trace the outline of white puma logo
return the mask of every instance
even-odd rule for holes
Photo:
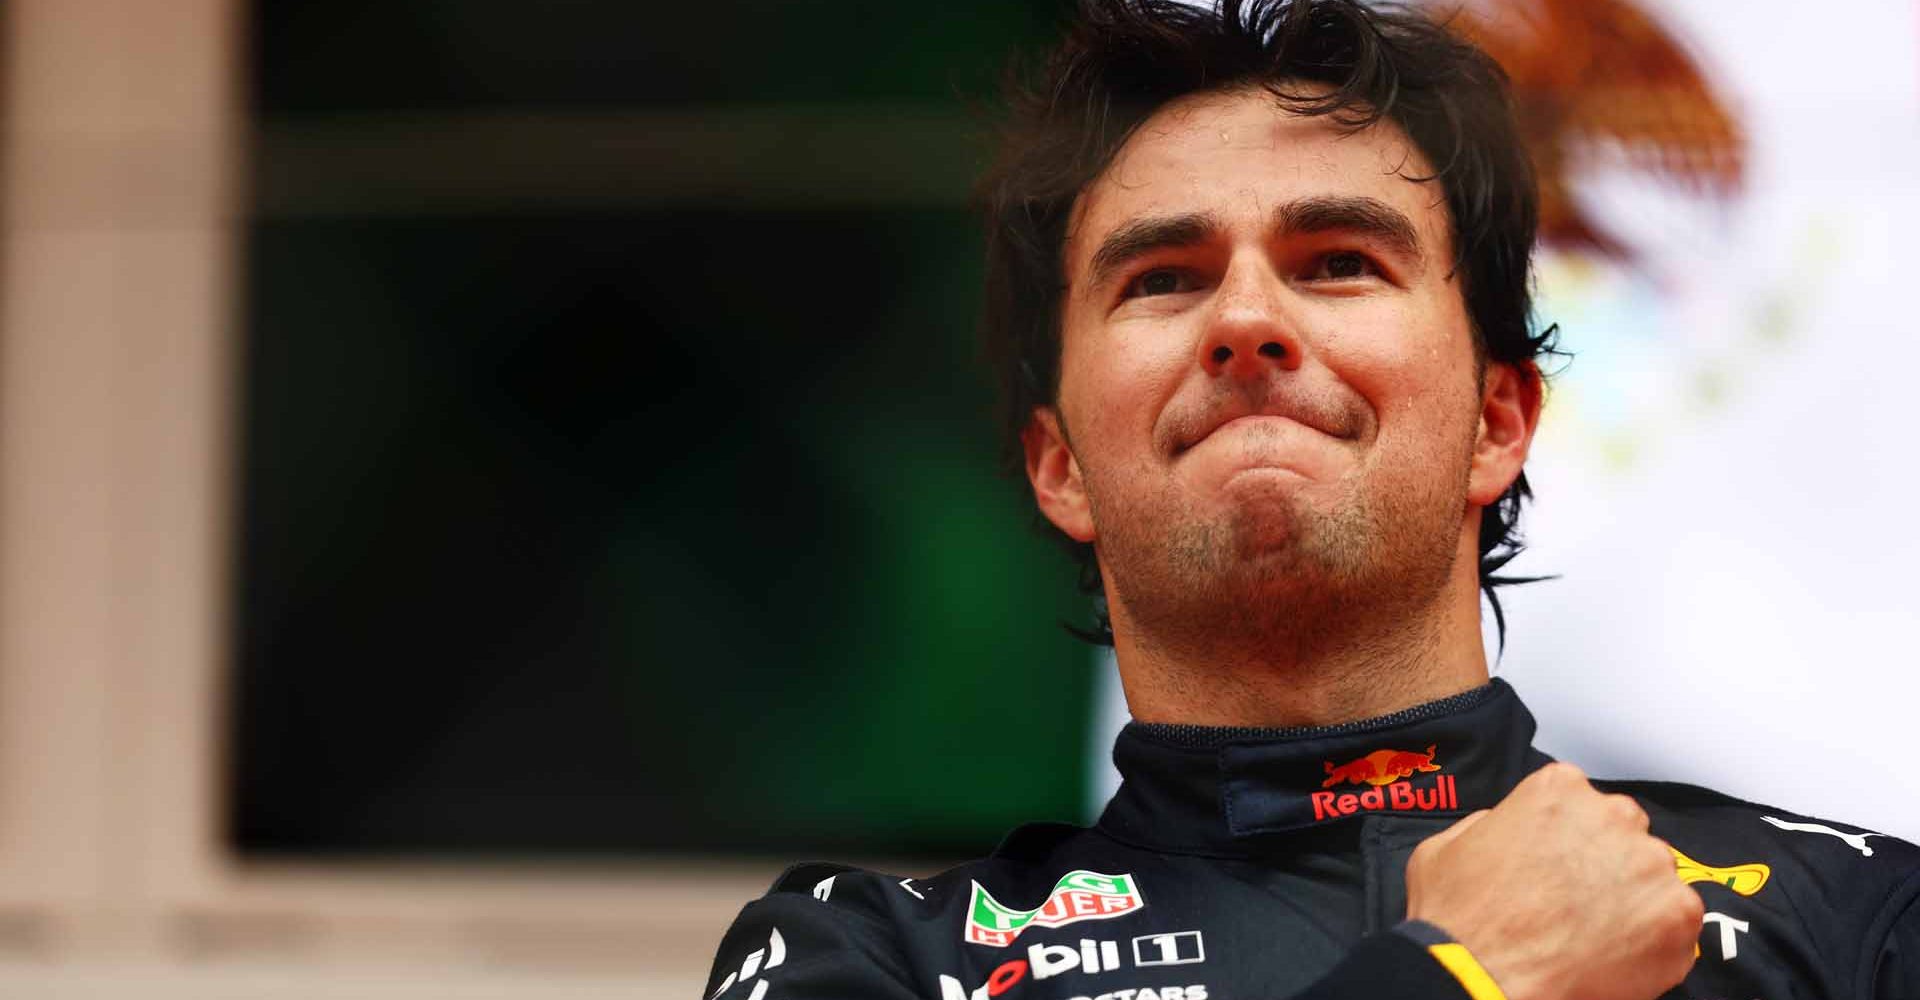
[[[1822,824],[1789,822],[1770,816],[1762,816],[1763,821],[1781,829],[1795,831],[1829,834],[1843,841],[1866,857],[1873,857],[1873,849],[1866,844],[1867,837],[1885,835],[1871,832],[1847,833]]]

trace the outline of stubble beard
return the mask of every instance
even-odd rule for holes
[[[1230,659],[1241,662],[1297,663],[1312,660],[1337,647],[1402,646],[1391,637],[1396,630],[1420,629],[1451,576],[1466,502],[1466,469],[1463,462],[1457,476],[1394,484],[1391,489],[1353,490],[1323,510],[1300,491],[1277,484],[1220,514],[1205,517],[1169,487],[1157,495],[1127,503],[1088,482],[1090,503],[1100,534],[1097,549],[1118,614],[1131,626],[1137,644],[1182,659]]]

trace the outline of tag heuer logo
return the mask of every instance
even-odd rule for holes
[[[964,937],[967,942],[991,946],[1007,946],[1028,926],[1056,927],[1083,920],[1102,919],[1121,915],[1143,908],[1144,900],[1131,874],[1109,875],[1078,869],[1061,877],[1041,906],[1032,910],[1016,910],[1000,904],[977,882],[972,882],[972,892]]]

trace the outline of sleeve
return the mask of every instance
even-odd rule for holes
[[[916,994],[892,930],[868,915],[797,892],[775,891],[745,907],[723,938],[700,1000],[926,1000]]]
[[[1420,921],[1407,921],[1388,933],[1374,934],[1362,940],[1331,971],[1292,1000],[1359,1000],[1363,998],[1403,998],[1425,1000],[1506,1000],[1502,992],[1469,951],[1433,925]]]
[[[1879,922],[1885,925],[1884,933],[1879,936],[1880,944],[1867,955],[1868,975],[1862,978],[1869,985],[1862,993],[1873,1000],[1909,1000],[1920,996],[1920,872],[1916,872],[1889,902],[1885,914]],[[1866,940],[1873,941],[1871,933]]]

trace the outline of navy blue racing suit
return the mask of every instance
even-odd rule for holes
[[[1470,953],[1435,926],[1406,921],[1405,868],[1413,847],[1470,811],[1494,805],[1549,758],[1530,745],[1535,723],[1510,686],[1497,679],[1484,688],[1378,719],[1325,728],[1274,730],[1131,724],[1113,748],[1124,784],[1094,827],[1038,823],[1016,829],[990,856],[923,879],[824,864],[797,865],[742,911],[721,945],[702,1000],[1264,1000],[1335,998],[1490,1000],[1503,995]],[[1677,783],[1596,781],[1596,788],[1634,796],[1651,816],[1651,831],[1673,847],[1677,874],[1700,892],[1707,911],[1694,968],[1670,998],[1920,1000],[1920,849],[1905,842]]]

